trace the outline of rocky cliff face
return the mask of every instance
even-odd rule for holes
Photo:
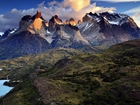
[[[45,35],[47,34],[47,30],[46,32],[47,27],[47,23],[43,18],[40,11],[36,11],[38,12],[33,16],[27,15],[23,17],[19,23],[19,28],[16,33],[17,34],[18,34],[24,31],[28,31],[32,34],[35,35],[33,34],[38,34],[39,35],[43,38],[47,40]]]
[[[51,46],[51,45],[47,40],[45,35],[47,34],[46,28],[47,30],[46,22],[41,15],[41,12],[37,11],[37,13],[33,16],[27,15],[22,18],[19,23],[19,27],[15,32],[7,31],[5,33],[5,37],[0,43],[0,59],[6,59],[13,58],[25,55],[34,54],[46,51],[47,50],[52,47]]]
[[[88,41],[84,39],[84,38],[81,34],[79,29],[78,28],[78,27],[70,25],[66,25],[58,27],[55,33],[54,32],[54,37],[53,37],[54,39],[52,43],[52,46],[55,47],[63,47],[70,48],[68,47],[73,48],[77,48],[75,49],[83,48],[88,46],[91,47],[91,46]]]
[[[1,48],[6,47],[10,49],[12,49],[9,46],[8,41],[17,35],[22,36],[23,34],[29,38],[32,38],[27,36],[29,36],[33,35],[34,36],[36,40],[42,40],[42,39],[46,41],[46,47],[42,47],[46,49],[50,48],[54,48],[59,47],[70,48],[91,50],[96,51],[94,52],[99,51],[94,47],[96,46],[102,48],[106,48],[117,43],[118,43],[134,39],[140,38],[140,30],[132,18],[126,15],[122,14],[112,13],[112,14],[107,12],[98,14],[96,13],[88,13],[84,16],[82,21],[78,21],[78,23],[77,24],[73,18],[71,18],[65,22],[64,22],[56,15],[51,18],[48,23],[44,18],[43,18],[40,11],[36,11],[38,12],[33,16],[27,15],[22,18],[19,23],[19,28],[16,30],[7,30],[0,40],[1,52],[5,50]],[[41,44],[34,46],[33,44],[33,49],[36,48],[38,49],[32,51],[34,51],[34,52],[35,53],[44,51],[46,50],[39,50],[40,47],[36,47],[36,46],[40,46],[45,44],[44,41],[42,42],[44,43],[40,42]],[[21,45],[16,45],[18,43],[14,43],[17,42],[18,41],[14,41],[10,43],[13,43],[18,47]],[[28,51],[32,53],[28,53],[26,54],[30,54],[34,53],[30,50]],[[22,53],[18,54],[22,56]],[[24,47],[24,49],[28,50]],[[11,50],[7,50],[8,52]],[[24,40],[26,39],[21,39]]]
[[[56,31],[57,27],[57,26],[62,25],[63,25],[63,23],[61,19],[58,19],[60,18],[56,15],[52,17],[49,21],[48,31],[52,33],[54,33]]]
[[[34,54],[38,53],[43,52],[51,48],[61,47],[68,48],[73,48],[77,49],[88,48],[92,49],[92,47],[87,40],[84,39],[75,23],[74,19],[71,19],[70,18],[68,26],[67,24],[63,24],[62,20],[56,15],[51,18],[49,22],[49,23],[42,18],[41,12],[37,11],[37,13],[33,16],[27,15],[22,18],[19,23],[19,27],[15,32],[11,33],[11,30],[6,31],[5,35],[2,37],[6,37],[1,40],[0,45],[1,59],[13,58],[25,55]],[[6,51],[7,53],[7,54],[5,53]],[[98,49],[93,49],[96,50]]]
[[[73,48],[78,49],[85,48],[87,47],[92,49],[92,47],[88,41],[82,36],[79,29],[76,25],[76,23],[74,19],[72,18],[71,18],[64,23],[63,24],[62,20],[56,15],[54,16],[50,19],[49,24],[48,30],[52,36],[52,41],[51,43],[53,48],[60,47],[69,48]]]
[[[99,13],[101,14],[94,13],[96,14],[91,13],[87,13],[83,18],[83,22],[79,24],[78,25],[79,30],[80,28],[81,33],[85,38],[86,39],[94,46],[110,46],[114,44],[130,40],[138,38],[140,38],[140,30],[139,28],[133,20],[132,18],[126,15],[122,14],[113,13],[113,14],[106,12],[104,13]]]

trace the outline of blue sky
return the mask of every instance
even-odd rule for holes
[[[39,10],[42,12],[43,17],[47,20],[49,20],[52,16],[56,14],[63,20],[65,20],[71,18],[71,17],[75,19],[76,20],[80,19],[88,12],[104,12],[108,11],[111,12],[124,13],[129,15],[134,19],[136,23],[140,26],[140,0],[98,0],[1,0],[0,3],[0,32],[13,27],[18,27],[18,23],[22,17],[22,16],[27,15],[34,15],[38,9]]]
[[[8,12],[14,8],[21,10],[33,8],[36,8],[38,5],[39,4],[43,2],[45,2],[44,4],[47,6],[49,2],[56,1],[61,2],[64,0],[11,0],[13,1],[9,0],[1,0],[0,5],[0,14],[2,14]],[[116,12],[118,12],[123,13],[123,12],[136,7],[140,6],[140,0],[138,0],[136,3],[136,0],[130,0],[133,2],[109,2],[108,0],[108,2],[105,0],[91,0],[91,4],[92,3],[96,2],[98,6],[109,7],[114,7],[116,8]],[[117,1],[119,0],[115,0]],[[75,1],[76,3],[76,0]]]

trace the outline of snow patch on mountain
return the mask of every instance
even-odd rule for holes
[[[10,33],[11,34],[13,34],[17,29],[14,28]]]
[[[0,36],[2,36],[4,33],[5,32],[0,32]]]
[[[47,34],[51,34],[49,30],[47,28]]]
[[[46,39],[48,42],[49,43],[51,44],[53,40],[52,36],[47,36]]]
[[[88,14],[86,15],[92,19],[96,20],[98,22],[102,21],[101,20],[101,19],[93,15]]]
[[[119,22],[117,21],[108,21],[110,24],[119,25]]]
[[[89,13],[86,15],[90,18],[92,19],[90,20],[94,20],[97,21],[98,24],[102,19],[107,20],[105,21],[113,25],[120,25],[120,26],[124,23],[128,22],[129,20],[128,21],[128,16],[124,14],[120,14],[112,13],[104,12],[106,13],[98,13],[100,14],[94,13],[95,14],[91,13]]]

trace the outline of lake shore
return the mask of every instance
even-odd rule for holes
[[[14,88],[12,87],[11,87],[4,85],[4,83],[9,81],[10,80],[6,80],[2,79],[1,81],[0,79],[0,97],[4,96],[6,94],[12,89]]]

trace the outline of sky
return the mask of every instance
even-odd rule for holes
[[[126,14],[132,17],[139,27],[140,27],[140,0],[0,0],[0,33],[10,28],[17,28],[20,20],[23,16],[28,15],[32,15],[36,14],[37,10],[41,11],[42,15],[43,16],[45,20],[49,21],[50,18],[55,15],[58,15],[60,19],[65,20],[70,19],[68,18],[73,18],[76,20],[81,20],[83,16],[87,13],[91,12],[95,13],[95,12],[99,13],[103,12],[120,13]]]

